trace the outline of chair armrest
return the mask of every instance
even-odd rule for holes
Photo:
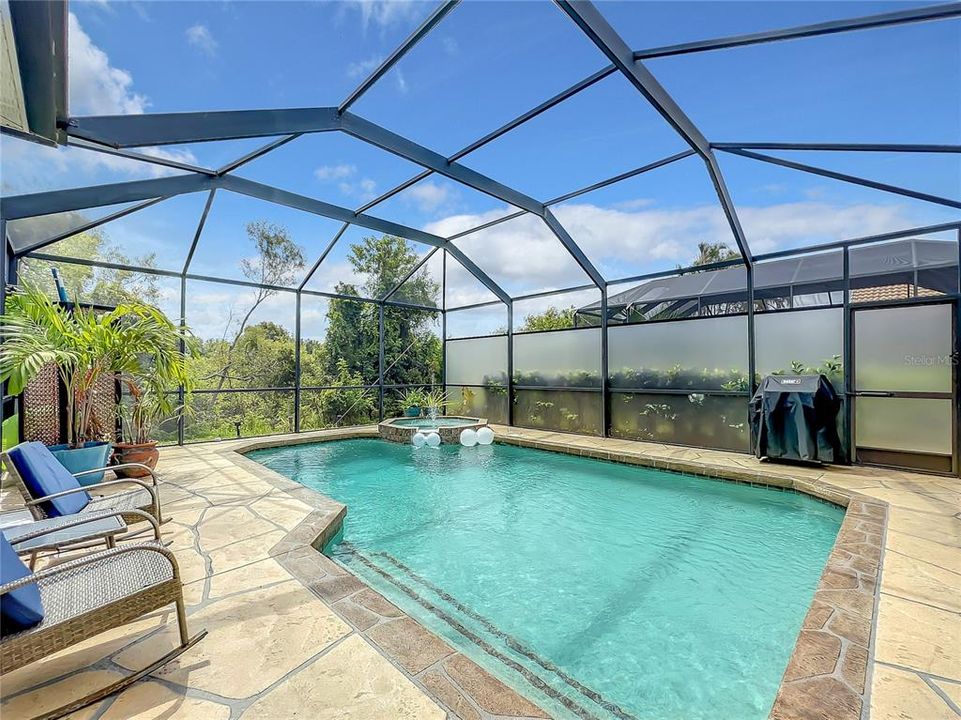
[[[66,529],[101,520],[107,517],[136,515],[150,522],[154,529],[155,541],[161,541],[161,535],[159,525],[153,516],[141,510],[105,510],[92,513],[85,513],[73,516],[66,516],[74,519],[47,528],[34,530],[17,536],[10,540],[11,544],[16,544]]]
[[[92,489],[127,484],[135,484],[140,486],[149,492],[155,504],[157,503],[156,492],[156,487],[136,479],[118,479],[70,489],[28,501],[25,505],[30,506],[56,498],[79,492],[85,492]]]
[[[154,486],[159,485],[160,479],[153,469],[146,465],[141,463],[130,462],[121,464],[108,466],[79,472],[72,475],[76,478],[103,472],[108,470],[125,469],[131,469],[135,468],[147,471],[151,477]]]
[[[174,554],[166,548],[160,545],[152,543],[137,543],[91,554],[62,564],[47,568],[6,584],[0,585],[0,595],[6,594],[21,587],[44,580],[62,573],[76,570],[85,566],[130,552],[143,550],[156,552],[162,555],[170,562],[175,580],[179,578],[179,568]]]

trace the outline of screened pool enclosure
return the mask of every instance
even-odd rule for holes
[[[187,416],[156,429],[163,441],[177,443],[365,424],[401,413],[407,390],[447,391],[450,412],[515,426],[749,452],[748,400],[764,374],[823,372],[845,399],[839,425],[851,461],[958,473],[957,356],[961,198],[961,5],[886,6],[878,14],[851,16],[863,4],[773,3],[740,28],[719,19],[726,3],[702,4],[706,23],[731,32],[707,41],[680,19],[684,3],[442,3],[411,14],[403,40],[351,75],[356,86],[335,105],[258,110],[259,90],[208,111],[81,114],[66,106],[68,77],[49,78],[58,114],[51,147],[4,127],[2,216],[5,286],[27,279],[53,291],[56,268],[73,300],[101,305],[139,296],[191,328],[202,344]],[[30,435],[30,396],[4,403],[4,418],[19,411]],[[836,77],[826,78],[798,54],[830,63]],[[89,40],[71,14],[69,43]],[[297,3],[275,5],[282,18]]]

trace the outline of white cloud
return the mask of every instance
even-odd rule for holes
[[[340,191],[345,195],[363,202],[367,202],[377,196],[377,182],[370,178],[361,178],[358,182],[340,182],[339,187]]]
[[[738,207],[738,214],[749,236],[752,251],[756,254],[799,245],[808,245],[835,240],[883,233],[893,229],[906,228],[926,224],[922,218],[914,216],[905,205],[897,204],[884,205],[864,203],[846,206],[833,205],[829,202],[804,202],[786,203],[764,207]]]
[[[311,279],[308,288],[328,292],[332,292],[338,283],[354,284],[358,289],[363,285],[365,278],[357,273],[353,266],[345,259],[332,260],[328,258],[318,267]]]
[[[211,33],[208,27],[198,22],[184,31],[189,44],[195,47],[211,58],[217,54],[218,47],[218,43]]]
[[[155,147],[138,148],[138,152],[158,158],[174,161],[186,164],[198,165],[198,160],[191,150],[169,147],[165,148]],[[162,166],[152,165],[152,173],[156,176],[160,176],[168,174],[176,171],[167,169]]]
[[[137,161],[84,149],[67,147],[51,148],[15,140],[5,136],[2,140],[3,191],[12,193],[37,192],[65,187],[74,187],[133,178],[148,178],[168,175],[179,171],[164,166]],[[73,114],[141,114],[149,105],[148,97],[133,90],[134,82],[132,75],[127,71],[114,67],[106,53],[92,42],[72,12],[69,16],[69,55],[70,109]],[[170,147],[146,147],[135,149],[139,153],[191,164],[199,164],[192,151]]]
[[[323,181],[337,180],[350,177],[356,174],[357,168],[353,164],[340,163],[342,164],[328,165],[321,166],[315,169],[314,174],[317,179]]]
[[[225,338],[231,339],[237,330],[244,315],[254,302],[254,290],[235,286],[204,283],[193,288],[188,284],[187,322],[193,333],[202,339]],[[286,328],[293,334],[295,319],[295,311],[291,293],[279,292],[264,301],[249,321],[247,326],[270,320],[279,324]]]
[[[610,279],[689,263],[696,256],[698,242],[723,242],[734,248],[732,235],[720,207],[709,205],[678,209],[641,208],[634,210],[603,208],[587,203],[571,203],[555,208],[555,215],[591,260]],[[924,224],[926,220],[913,214],[904,204],[876,204],[838,205],[827,202],[806,201],[759,207],[739,206],[738,213],[754,254],[872,234]],[[583,273],[544,223],[535,216],[527,215],[454,240],[455,244],[513,294],[574,286],[587,282]],[[503,209],[480,214],[450,216],[426,226],[425,230],[445,237],[503,216]],[[478,302],[466,292],[456,303]]]
[[[432,212],[453,200],[453,194],[449,186],[441,185],[429,180],[418,183],[403,194],[404,199],[411,201],[423,212]]]
[[[425,3],[415,0],[350,0],[344,5],[349,9],[355,10],[359,13],[364,30],[374,26],[384,30],[398,24],[408,24],[421,18],[425,13]]]
[[[353,62],[348,65],[347,70],[347,76],[354,79],[367,77],[380,65],[383,60],[382,56],[377,55],[362,61]],[[394,79],[397,89],[401,94],[405,94],[409,88],[406,78],[400,68],[395,66],[389,73]]]
[[[355,165],[346,163],[337,164],[320,166],[314,172],[315,177],[322,182],[338,181],[338,188],[343,195],[366,202],[375,197],[377,184],[373,179],[365,177],[358,179],[354,179],[358,173]]]
[[[106,53],[94,44],[80,25],[75,15],[70,12],[68,25],[69,39],[68,59],[70,112],[75,115],[126,114],[142,114],[149,105],[146,96],[132,91],[133,77],[128,71],[113,67]]]
[[[122,181],[128,179],[147,179],[174,174],[181,171],[163,166],[124,158],[77,147],[52,148],[3,136],[0,140],[0,175],[4,194],[18,194]],[[137,152],[196,165],[198,161],[190,150],[168,148],[138,148]]]
[[[366,77],[375,69],[379,66],[383,59],[380,55],[361,61],[353,62],[348,65],[347,72],[348,77],[355,78]]]

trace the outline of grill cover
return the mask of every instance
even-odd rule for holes
[[[751,415],[756,457],[811,462],[840,462],[842,458],[841,445],[837,430],[837,415],[842,404],[833,386],[825,375],[769,375],[763,379],[751,402]]]

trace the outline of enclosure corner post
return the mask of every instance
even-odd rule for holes
[[[446,291],[447,263],[447,251],[445,247],[442,251],[441,295],[441,355],[440,378],[441,389],[444,394],[448,393],[447,382],[447,363],[446,359],[447,339],[447,314]]]
[[[381,422],[384,420],[384,385],[385,379],[384,375],[385,361],[385,307],[383,302],[378,302],[377,306],[378,310],[379,344],[378,369],[378,417]]]
[[[293,429],[295,433],[301,432],[301,361],[302,357],[301,352],[301,337],[302,333],[301,322],[301,309],[302,293],[298,290],[296,294],[295,342],[294,353],[294,408]]]
[[[843,312],[843,414],[843,440],[845,447],[845,459],[848,464],[853,463],[855,459],[855,449],[853,415],[853,336],[851,298],[850,267],[850,254],[849,249],[846,245],[842,251],[842,280],[843,296],[842,300]]]
[[[514,386],[513,357],[513,301],[511,300],[507,305],[507,391],[508,411],[507,418],[509,427],[514,425]]]
[[[602,401],[602,437],[609,437],[611,429],[611,404],[609,374],[609,349],[608,326],[608,290],[606,282],[601,289],[601,379]]]
[[[186,398],[184,385],[180,384],[178,388],[178,396],[180,411],[177,421],[177,444],[182,446],[185,441],[185,434]],[[180,315],[179,322],[182,333],[186,328],[186,275],[181,273],[180,280]],[[186,354],[186,345],[182,336],[179,344],[181,354]]]

